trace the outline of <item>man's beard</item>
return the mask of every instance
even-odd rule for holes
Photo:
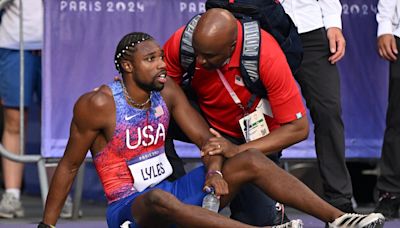
[[[139,87],[150,92],[153,91],[157,91],[157,92],[162,90],[164,88],[164,84],[161,84],[161,83],[157,85],[156,80],[157,79],[154,79],[151,84],[146,84],[139,81],[135,82],[139,85]]]

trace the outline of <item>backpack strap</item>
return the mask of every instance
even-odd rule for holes
[[[256,20],[246,19],[248,20],[241,20],[243,28],[243,43],[241,53],[241,61],[240,68],[243,80],[249,91],[258,96],[265,98],[267,97],[267,93],[266,89],[260,80],[259,73],[259,57],[261,41],[260,26]],[[181,37],[180,48],[180,61],[182,68],[187,72],[183,75],[182,82],[182,86],[185,87],[189,86],[195,70],[195,55],[192,43],[193,32],[201,16],[201,13],[192,18],[186,26]]]
[[[184,30],[181,38],[180,47],[180,61],[181,65],[186,72],[183,76],[182,83],[183,87],[184,86],[190,85],[191,80],[194,74],[195,66],[195,55],[194,50],[192,44],[192,40],[193,32],[197,24],[199,19],[201,18],[201,14],[199,14],[192,18],[186,26]]]
[[[240,67],[243,80],[247,88],[254,94],[261,97],[266,98],[267,94],[266,89],[260,80],[259,71],[259,64],[261,40],[260,27],[258,21],[254,20],[241,20],[242,25],[243,29],[243,43],[241,53],[241,63]]]

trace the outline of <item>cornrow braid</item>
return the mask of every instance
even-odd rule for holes
[[[118,44],[115,54],[114,59],[115,66],[118,72],[122,74],[121,60],[125,59],[128,57],[132,57],[136,49],[135,46],[141,42],[154,39],[154,38],[147,34],[142,32],[134,32],[128,34],[124,36]]]

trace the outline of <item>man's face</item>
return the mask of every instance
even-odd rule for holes
[[[207,42],[201,43],[192,43],[196,54],[196,59],[197,63],[201,65],[204,69],[209,70],[215,70],[223,66],[230,57],[235,46],[235,42],[230,44],[225,42],[216,41],[212,43]]]
[[[152,90],[158,91],[162,90],[166,81],[166,65],[164,61],[164,52],[156,42],[152,40],[147,40],[137,45],[136,50],[134,54],[132,63],[134,68],[133,79],[139,87],[147,90],[154,91]]]

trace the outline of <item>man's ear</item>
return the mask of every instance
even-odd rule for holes
[[[124,71],[130,73],[134,72],[133,71],[133,65],[128,61],[121,61],[121,65]]]

